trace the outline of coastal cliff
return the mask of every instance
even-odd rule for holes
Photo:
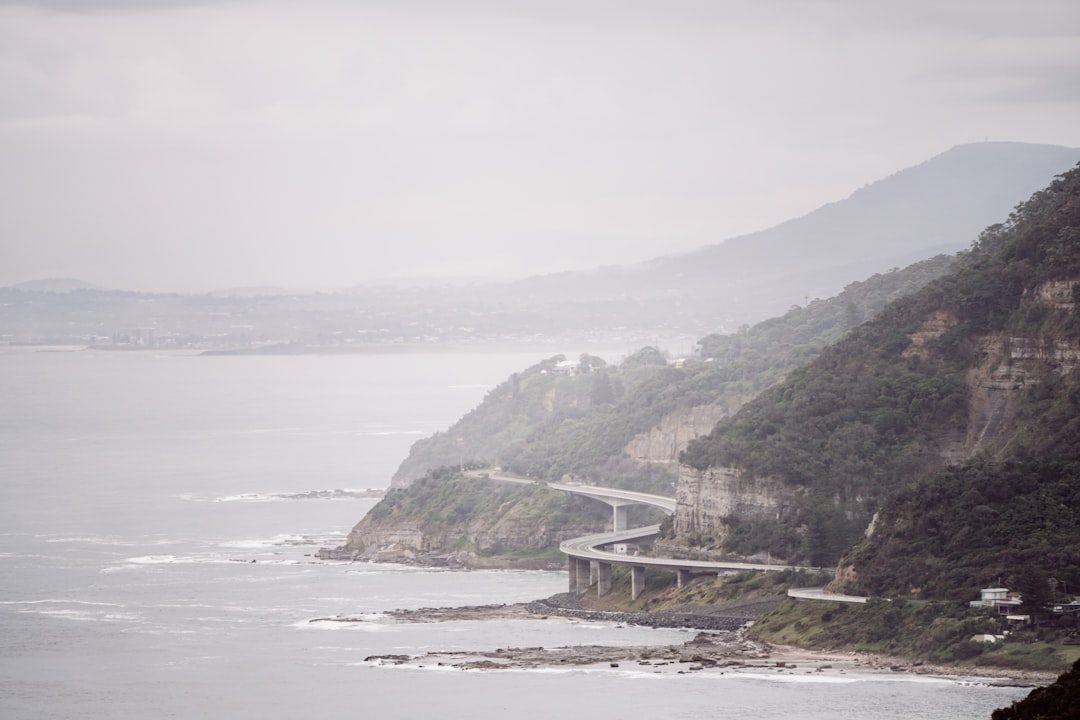
[[[392,490],[350,531],[345,545],[335,555],[348,559],[467,567],[534,568],[563,567],[565,562],[557,550],[559,542],[579,536],[606,530],[610,522],[610,509],[599,503],[575,501],[540,484],[514,484],[446,472],[433,474],[414,483],[407,489]]]
[[[1005,332],[971,338],[970,344],[978,361],[967,370],[960,395],[966,397],[966,410],[950,416],[934,430],[935,444],[926,443],[918,461],[924,471],[969,461],[980,452],[1003,442],[1003,434],[1015,432],[1015,419],[1035,386],[1053,377],[1065,377],[1080,365],[1080,343],[1074,338],[1049,337]],[[805,503],[812,489],[806,484],[785,482],[782,476],[760,474],[736,465],[697,467],[682,465],[679,470],[673,536],[664,546],[671,549],[697,548],[696,556],[709,549],[717,551],[729,545],[732,532],[763,523],[781,523],[793,516],[801,503]],[[936,312],[908,336],[909,344],[900,357],[929,362],[934,341],[955,330],[959,320],[947,313]],[[1070,297],[1080,283],[1065,281],[1056,283],[1057,295]],[[1034,291],[1025,302],[1046,303],[1047,293]],[[866,483],[852,489],[869,497],[874,490],[868,477]],[[848,464],[857,479],[859,458],[843,458]],[[868,505],[861,516],[870,519],[877,508]],[[779,548],[750,549],[750,553],[779,552]],[[1070,302],[1056,305],[1071,313],[1074,304]],[[861,529],[867,535],[873,530],[868,524]],[[839,427],[833,434],[853,431]],[[850,506],[843,509],[851,517]],[[840,444],[833,440],[831,450]]]
[[[840,296],[808,305],[730,336],[711,336],[701,339],[697,356],[672,360],[649,347],[613,365],[586,354],[574,361],[557,355],[517,373],[490,391],[482,403],[446,431],[417,442],[395,476],[387,502],[398,508],[390,517],[382,517],[383,502],[358,524],[342,557],[443,561],[496,562],[504,547],[547,548],[548,554],[565,536],[595,531],[589,524],[551,525],[541,517],[533,522],[542,532],[504,524],[500,518],[485,511],[483,520],[466,512],[450,526],[423,507],[432,490],[425,478],[434,471],[436,484],[454,475],[437,468],[497,465],[520,476],[560,481],[565,478],[679,497],[679,539],[665,551],[708,555],[722,533],[722,518],[733,507],[752,508],[761,481],[747,476],[722,491],[740,499],[712,499],[717,474],[700,474],[678,461],[682,452],[755,397],[867,317],[879,314],[890,300],[912,293],[946,272],[953,260],[940,256],[848,286]],[[766,494],[787,508],[791,492],[776,482]],[[753,533],[738,545],[753,557]],[[777,510],[766,503],[760,517],[765,520]],[[786,545],[797,546],[798,534],[787,533]],[[595,530],[604,528],[606,520],[597,515]],[[498,527],[495,536],[485,535],[485,529]],[[642,519],[642,525],[661,520],[654,517]],[[450,501],[443,497],[434,506],[443,507]]]

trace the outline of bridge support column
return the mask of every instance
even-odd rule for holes
[[[597,565],[598,572],[597,583],[598,597],[603,597],[611,590],[612,580],[612,564],[600,562]]]
[[[627,519],[629,505],[615,505],[613,508],[613,532],[619,532],[627,529],[628,520]]]
[[[584,592],[590,587],[590,561],[578,558],[576,567],[577,579],[577,592]]]
[[[677,579],[677,587],[680,589],[684,587],[690,580],[691,575],[690,570],[686,569],[676,569]]]
[[[577,558],[567,555],[568,565],[568,591],[571,593],[578,593],[577,580]]]
[[[636,600],[645,588],[645,566],[631,566],[631,600]]]
[[[589,587],[598,582],[599,565],[599,561],[590,561],[589,566]]]

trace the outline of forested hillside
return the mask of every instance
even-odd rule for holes
[[[404,486],[440,466],[470,462],[479,465],[497,465],[526,476],[555,481],[568,472],[600,482],[673,493],[675,451],[666,458],[649,458],[661,464],[631,461],[624,455],[627,444],[668,417],[691,408],[709,406],[719,417],[734,412],[744,402],[820,353],[822,349],[867,318],[876,315],[892,300],[911,293],[947,271],[953,258],[939,256],[850,285],[839,296],[793,308],[784,315],[729,335],[711,335],[700,340],[698,353],[675,364],[655,349],[645,348],[614,366],[589,355],[570,362],[559,355],[516,374],[490,392],[482,403],[448,430],[417,442],[393,479],[396,487]]]
[[[745,553],[768,549],[792,560],[841,565],[840,585],[869,594],[969,598],[972,588],[1037,574],[1080,587],[1080,561],[1074,551],[1080,541],[1080,371],[1080,169],[1073,169],[1016,210],[1004,224],[989,228],[959,260],[956,271],[886,309],[878,318],[857,328],[783,383],[772,388],[685,451],[683,463],[723,494],[726,483],[778,482],[787,495],[772,517],[684,517],[683,539],[711,519],[709,544]]]

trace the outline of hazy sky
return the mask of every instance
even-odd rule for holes
[[[0,0],[0,285],[64,275],[125,289],[198,291],[256,284],[328,290],[387,276],[452,274],[513,276],[639,260],[706,245],[794,217],[961,143],[990,139],[1080,146],[1080,4],[1074,0],[920,0],[888,3],[863,0],[485,0],[59,0],[32,2]]]

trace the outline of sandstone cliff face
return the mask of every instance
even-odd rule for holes
[[[624,447],[624,454],[635,462],[668,464],[677,462],[679,453],[683,451],[692,440],[708,434],[718,422],[736,412],[750,397],[726,398],[714,403],[683,408],[664,416],[658,424],[646,432],[639,434]]]
[[[747,518],[779,518],[796,498],[797,490],[771,478],[750,479],[737,468],[724,467],[699,470],[681,466],[676,496],[677,507],[674,519],[674,527],[677,538],[699,535],[722,539],[727,532],[724,523],[725,517],[736,516]]]
[[[970,395],[968,429],[965,447],[967,457],[983,449],[999,435],[1011,413],[1016,399],[1031,385],[1038,382],[1048,374],[1065,374],[1080,366],[1080,342],[1052,339],[997,335],[981,338],[979,344],[984,361],[969,371],[967,379]]]

